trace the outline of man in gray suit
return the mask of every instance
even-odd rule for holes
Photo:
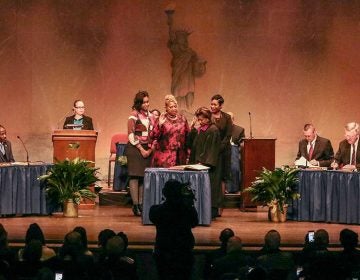
[[[335,156],[335,160],[332,164],[333,168],[347,169],[352,170],[356,169],[360,169],[360,145],[358,145],[359,141],[359,124],[355,122],[351,122],[345,125],[345,139],[340,142],[338,151]]]
[[[309,161],[311,165],[316,166],[325,167],[329,167],[333,161],[334,155],[333,149],[330,140],[322,137],[318,136],[314,125],[310,124],[305,124],[303,131],[304,137],[299,143],[299,147],[296,159],[297,161],[301,157],[303,157]]]
[[[13,162],[15,161],[13,155],[10,140],[9,142],[6,138],[6,130],[1,124],[0,127],[0,163],[3,162]]]

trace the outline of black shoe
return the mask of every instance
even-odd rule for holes
[[[138,209],[139,207],[140,212],[143,212],[143,205],[142,204],[138,204]]]
[[[141,216],[142,213],[141,212],[138,205],[133,205],[133,208],[132,209],[135,216]]]

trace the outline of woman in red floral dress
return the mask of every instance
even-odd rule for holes
[[[165,95],[165,108],[166,112],[161,114],[152,132],[152,139],[155,150],[153,155],[152,164],[153,167],[165,167],[165,168],[173,166],[186,164],[188,156],[188,150],[186,147],[186,139],[189,132],[189,126],[185,117],[178,112],[178,107],[176,99],[173,95]]]

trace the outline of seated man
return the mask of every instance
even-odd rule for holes
[[[310,162],[311,165],[323,167],[329,167],[333,160],[334,154],[332,146],[330,140],[322,137],[318,136],[315,128],[312,124],[305,124],[303,131],[305,138],[299,142],[299,147],[296,159],[297,161],[301,157],[303,157]]]
[[[345,125],[345,137],[346,139],[340,142],[338,150],[335,156],[335,161],[330,165],[337,170],[338,168],[343,169],[353,170],[359,168],[360,168],[360,150],[359,152],[360,146],[358,145],[359,139],[359,124],[355,122],[351,122]]]
[[[13,162],[15,161],[13,155],[10,141],[7,140],[6,135],[6,130],[1,124],[0,127],[0,163],[3,162]]]

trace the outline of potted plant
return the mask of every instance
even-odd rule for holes
[[[55,207],[63,206],[64,217],[78,217],[78,206],[83,199],[87,199],[94,200],[97,195],[88,188],[99,180],[97,176],[97,170],[99,169],[92,166],[93,162],[77,158],[72,160],[66,159],[65,160],[56,162],[45,175],[40,176],[39,179],[44,181],[46,185],[46,192],[51,204]]]
[[[269,208],[269,219],[273,221],[278,221],[285,222],[286,218],[288,202],[292,199],[299,199],[301,195],[297,192],[298,182],[298,169],[286,166],[281,168],[277,168],[273,171],[263,168],[258,177],[257,176],[249,188],[245,189],[245,192],[251,194],[253,202],[261,203],[264,207],[266,204]]]

